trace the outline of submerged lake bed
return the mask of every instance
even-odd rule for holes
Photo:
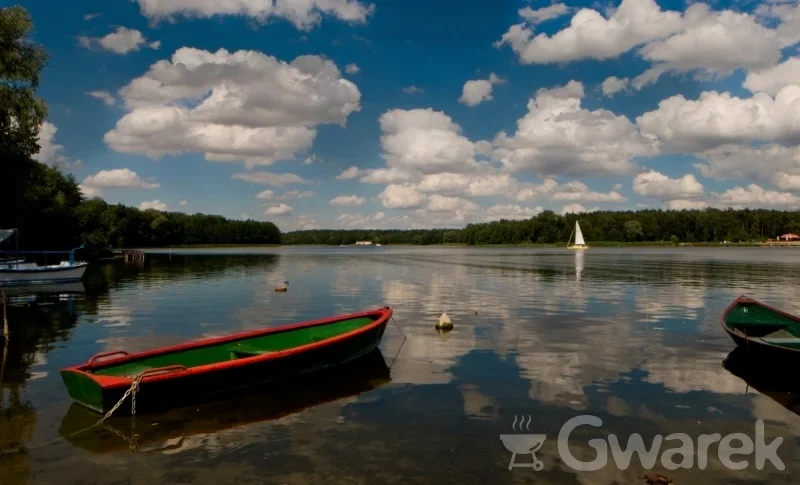
[[[741,433],[755,440],[758,420],[763,421],[765,441],[782,438],[778,454],[786,469],[778,470],[768,460],[760,471],[752,454],[734,457],[750,465],[734,471],[718,458],[717,445],[709,447],[707,465],[667,470],[660,455],[652,471],[667,475],[677,483],[797,483],[800,479],[800,404],[790,396],[763,393],[722,366],[734,345],[719,325],[721,313],[742,293],[790,313],[799,314],[800,252],[787,248],[593,248],[584,252],[552,248],[386,247],[294,247],[149,250],[144,263],[109,262],[90,266],[81,284],[9,292],[8,320],[12,330],[0,377],[0,480],[3,484],[220,483],[542,483],[575,484],[643,483],[646,470],[636,456],[623,468],[609,455],[608,464],[595,471],[576,471],[566,463],[557,443],[561,427],[573,417],[589,415],[602,419],[600,427],[582,426],[568,437],[572,455],[588,463],[598,455],[588,440],[618,438],[624,447],[632,433],[639,433],[648,449],[656,436],[684,433],[697,442],[699,435]],[[118,349],[133,352],[199,339],[385,306],[395,310],[379,351],[337,370],[226,399],[128,418],[112,417],[104,426],[80,432],[101,417],[71,402],[57,371],[98,353]],[[514,457],[503,435],[545,435],[540,448]],[[439,333],[433,327],[442,311],[455,323],[452,332]],[[538,460],[542,470],[510,465],[530,464]],[[273,289],[288,280],[286,294]],[[680,446],[665,440],[661,451]]]

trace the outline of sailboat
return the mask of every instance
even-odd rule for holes
[[[568,249],[583,250],[590,248],[585,242],[581,229],[578,222],[576,221],[574,229],[570,236],[567,246]],[[575,237],[573,245],[569,245],[572,239],[573,233]]]

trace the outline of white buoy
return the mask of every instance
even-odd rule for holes
[[[453,328],[453,324],[445,311],[440,317],[435,327],[438,329],[449,330]]]
[[[288,290],[288,286],[289,282],[287,281],[285,281],[281,284],[277,285],[274,289],[275,292],[285,292]]]

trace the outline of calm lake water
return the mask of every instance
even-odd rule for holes
[[[8,317],[12,331],[0,378],[0,451],[19,450],[0,456],[0,484],[149,484],[486,483],[612,484],[645,483],[638,458],[624,471],[612,463],[595,472],[574,472],[559,459],[557,436],[564,421],[585,413],[602,418],[602,428],[582,428],[571,435],[572,454],[588,461],[596,455],[587,440],[615,433],[624,444],[632,432],[640,433],[648,447],[656,434],[743,433],[753,438],[756,420],[764,420],[767,438],[783,437],[779,453],[787,469],[749,467],[735,472],[723,467],[712,444],[706,469],[665,471],[659,463],[653,468],[681,484],[800,483],[800,405],[795,395],[759,392],[721,365],[734,346],[718,324],[723,309],[742,293],[799,315],[800,251],[778,248],[591,249],[584,254],[559,249],[481,248],[308,248],[182,250],[148,255],[145,265],[118,261],[91,267],[82,283],[52,289],[53,293],[11,292]],[[70,435],[99,417],[70,402],[57,370],[86,360],[95,353],[122,348],[131,351],[386,305],[392,306],[397,327],[389,325],[378,353],[338,371],[252,394],[163,412],[108,420],[108,426]],[[539,433],[548,437],[535,456],[544,463],[544,471],[508,467],[511,457],[500,434]],[[455,323],[454,331],[440,336],[433,325],[444,310]],[[288,293],[274,293],[275,284],[289,280]],[[515,463],[531,463],[531,456],[518,455]],[[786,379],[796,379],[796,369],[785,369]],[[513,425],[524,416],[525,430]]]

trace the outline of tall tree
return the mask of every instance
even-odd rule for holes
[[[48,57],[42,46],[32,41],[33,23],[27,11],[21,6],[0,8],[0,153],[6,159],[4,163],[9,163],[8,156],[17,156],[28,157],[39,152],[38,137],[39,128],[47,113],[45,102],[36,95],[41,73]]]

